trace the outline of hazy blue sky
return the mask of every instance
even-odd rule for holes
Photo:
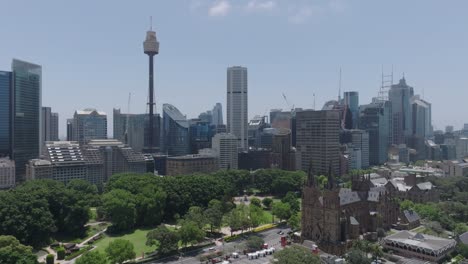
[[[221,102],[225,108],[226,93],[226,66],[245,65],[249,71],[249,116],[263,114],[273,108],[288,108],[282,97],[283,91],[296,107],[311,108],[313,104],[312,93],[316,92],[318,108],[327,100],[338,96],[338,69],[342,67],[342,90],[355,90],[360,92],[360,103],[367,103],[379,90],[382,64],[388,73],[393,65],[396,83],[404,71],[408,83],[420,94],[424,88],[425,99],[433,104],[433,123],[438,130],[447,124],[453,124],[458,128],[468,120],[468,1],[395,0],[389,1],[361,0],[352,1],[336,0],[297,1],[275,0],[230,0],[112,1],[14,0],[2,1],[0,11],[0,69],[9,71],[12,58],[18,58],[43,65],[43,104],[60,113],[61,135],[65,134],[65,119],[71,117],[75,109],[93,107],[108,113],[110,133],[112,126],[112,108],[122,108],[126,113],[128,93],[132,92],[131,113],[144,112],[147,98],[147,58],[142,49],[142,42],[149,27],[149,16],[153,15],[153,24],[160,42],[160,53],[155,60],[155,80],[157,112],[161,111],[162,103],[172,103],[191,118]]]

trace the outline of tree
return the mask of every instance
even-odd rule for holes
[[[240,230],[242,226],[241,217],[239,210],[235,210],[237,209],[235,208],[228,213],[227,219],[228,225],[230,229],[231,233],[231,237],[234,231]]]
[[[261,207],[261,203],[262,204],[260,199],[256,197],[253,197],[252,199],[251,197],[250,204],[254,205],[258,207]]]
[[[197,224],[200,229],[203,229],[205,225],[207,222],[202,208],[197,206],[192,206],[184,217],[184,219],[192,222]]]
[[[462,244],[464,243],[459,243],[457,247],[457,249],[458,253],[464,257],[464,258],[468,259],[468,245]]]
[[[98,191],[98,189],[96,185],[92,184],[88,181],[80,179],[74,179],[67,183],[66,188],[75,192],[79,198],[87,204],[87,206],[93,206],[95,207],[100,205],[100,197]]]
[[[385,237],[386,233],[384,229],[382,228],[377,228],[377,236],[379,239],[379,240],[384,237]]]
[[[364,252],[358,249],[353,248],[347,253],[346,260],[347,260],[349,264],[370,264],[371,262],[371,260],[366,257]]]
[[[37,256],[32,253],[32,248],[28,246],[22,245],[15,237],[11,236],[0,236],[0,263],[31,264],[37,264]]]
[[[273,262],[271,263],[294,264],[319,264],[321,263],[319,257],[315,256],[311,251],[307,249],[297,245],[293,245],[275,253],[273,257],[279,261],[277,262]]]
[[[54,264],[54,255],[52,254],[48,254],[46,257],[46,264]]]
[[[250,223],[252,227],[256,227],[260,225],[261,224],[263,220],[264,212],[262,208],[253,204],[252,203],[249,207],[249,215]]]
[[[375,244],[371,246],[371,253],[373,257],[373,259],[377,261],[378,260],[383,257],[383,251],[379,244]]]
[[[295,212],[299,212],[300,210],[300,204],[295,193],[293,192],[288,192],[285,197],[283,197],[282,201],[283,203],[287,203],[289,204],[292,211]]]
[[[268,209],[272,209],[271,208],[273,202],[273,199],[272,199],[268,197],[267,197],[262,200],[262,204]]]
[[[281,220],[288,219],[291,217],[291,213],[292,214],[290,205],[287,203],[279,202],[275,202],[277,203],[273,203],[272,213],[276,216]]]
[[[186,248],[189,243],[192,244],[200,242],[204,239],[205,235],[205,233],[198,225],[198,224],[189,220],[181,220],[179,224],[180,224],[180,228],[178,231],[182,242],[185,246]]]
[[[246,247],[251,250],[257,250],[261,249],[264,243],[264,239],[258,236],[251,236],[247,239],[246,243]]]
[[[75,264],[107,264],[107,262],[106,255],[96,250],[94,250],[83,254],[82,256],[77,259],[76,258]]]
[[[57,260],[61,260],[65,259],[65,253],[66,255],[65,248],[61,247],[60,247],[57,250]]]
[[[169,230],[165,225],[159,225],[156,229],[151,231],[147,233],[147,238],[146,245],[150,246],[157,245],[157,249],[159,253],[164,256],[178,251],[178,243],[180,239],[178,233],[174,231]]]
[[[300,229],[301,225],[301,219],[299,213],[295,213],[293,214],[292,214],[290,218],[289,218],[287,222],[291,229],[296,230]]]
[[[119,189],[115,189],[103,195],[103,203],[102,207],[106,217],[112,222],[114,231],[123,231],[128,230],[134,227],[136,219],[136,215],[135,202],[134,195],[127,191]]]
[[[107,257],[110,261],[113,264],[117,263],[120,264],[128,260],[134,259],[136,255],[134,251],[134,247],[132,243],[130,241],[122,239],[117,239],[111,242],[110,242],[108,246],[105,250]]]
[[[218,200],[214,199],[209,202],[208,208],[204,211],[204,217],[207,223],[210,225],[210,228],[211,234],[215,228],[219,228],[220,227],[222,223],[223,213],[223,204]]]
[[[15,191],[13,192],[0,192],[0,234],[7,235],[11,235],[17,238],[21,243],[39,248],[49,242],[53,233],[57,230],[46,199],[35,197],[31,193],[19,192]]]

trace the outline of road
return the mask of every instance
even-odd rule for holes
[[[187,253],[186,255],[178,259],[173,257],[160,260],[151,263],[184,264],[191,264],[193,263],[200,264],[199,256],[207,251],[208,247],[203,250],[199,250],[192,252]],[[262,237],[268,245],[276,248],[276,250],[282,250],[280,243],[281,236],[277,233],[282,230],[285,234],[291,230],[288,228],[282,228],[278,227],[278,228],[271,229],[254,235]],[[235,241],[227,243],[224,243],[224,245],[214,246],[215,250],[222,250],[226,255],[235,252],[240,252],[245,239],[240,239]],[[231,262],[236,264],[251,263],[259,263],[257,264],[269,263],[272,258],[272,254],[266,257],[261,257],[258,259],[248,260],[247,256],[241,254],[240,258],[236,259],[231,259]]]

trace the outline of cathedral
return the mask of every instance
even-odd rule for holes
[[[399,207],[398,203],[391,193],[388,193],[384,187],[373,187],[369,176],[363,175],[352,178],[352,189],[340,188],[337,184],[330,168],[327,178],[328,182],[321,187],[311,169],[309,172],[307,182],[303,189],[302,200],[302,240],[311,240],[315,242],[322,251],[339,256],[344,255],[354,239],[358,239],[360,235],[371,232],[376,232],[377,228],[389,229],[391,225],[397,223],[399,214]]]

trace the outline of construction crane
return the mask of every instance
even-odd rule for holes
[[[127,112],[126,121],[124,137],[125,141],[125,144],[128,145],[128,131],[129,125],[130,111],[131,95],[131,93],[130,92],[128,97]]]
[[[288,107],[291,111],[292,114],[294,110],[294,104],[291,105],[286,96],[283,92],[282,95]]]

